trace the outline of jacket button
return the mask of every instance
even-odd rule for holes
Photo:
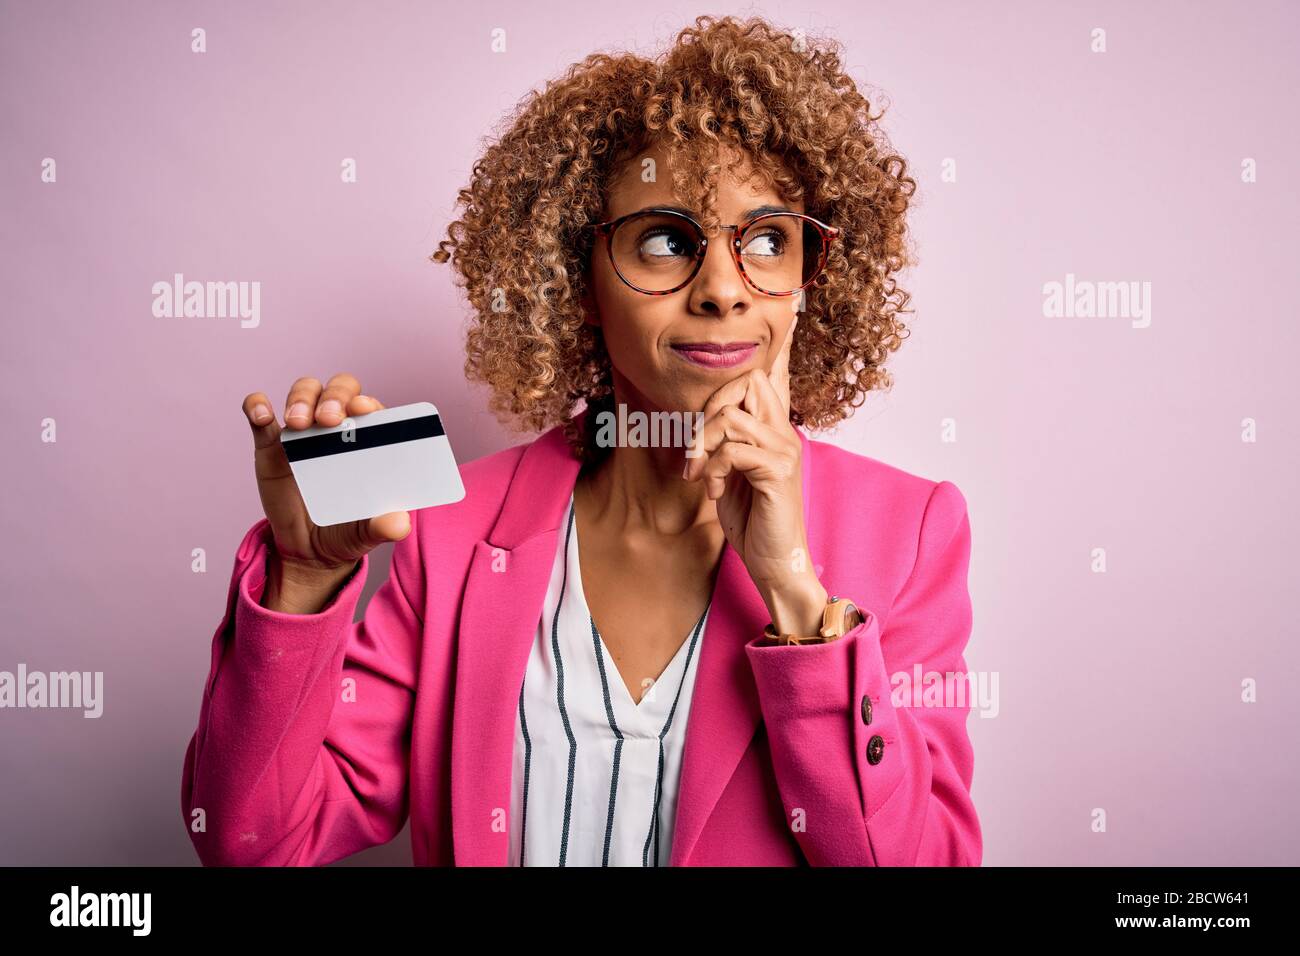
[[[872,706],[869,696],[864,694],[861,703],[861,714],[864,725],[870,725],[872,721]]]
[[[869,764],[874,765],[879,764],[883,757],[884,743],[883,738],[879,735],[875,735],[870,740],[868,744],[866,754]]]

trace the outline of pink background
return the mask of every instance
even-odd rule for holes
[[[902,282],[914,295],[913,335],[893,361],[898,384],[824,439],[962,489],[971,507],[974,622],[967,666],[999,676],[998,716],[970,718],[986,864],[1300,864],[1297,651],[1295,616],[1296,332],[1296,5],[1288,3],[707,4],[513,3],[3,3],[0,7],[0,174],[6,420],[0,669],[104,671],[104,717],[86,721],[77,710],[0,710],[0,864],[194,864],[179,805],[180,774],[238,541],[260,513],[241,398],[260,388],[281,404],[294,377],[351,371],[388,405],[434,400],[462,462],[527,439],[501,430],[462,375],[464,305],[449,268],[428,262],[483,140],[517,100],[593,50],[633,48],[652,55],[698,13],[750,12],[843,41],[853,76],[892,103],[884,124],[921,184],[913,225],[922,262]],[[262,282],[261,326],[244,330],[236,319],[154,319],[151,286],[177,272],[189,279]],[[1145,330],[1122,318],[1045,318],[1042,287],[1070,273],[1080,280],[1151,282],[1153,315]],[[409,832],[348,862],[409,863]],[[1092,28],[1107,30],[1108,53],[1089,52]],[[343,158],[357,159],[359,183],[340,182]],[[194,26],[207,29],[207,53],[189,52]],[[489,51],[492,28],[507,30],[507,53]],[[57,184],[40,182],[43,158],[57,160]],[[57,420],[58,443],[39,441],[44,418]],[[1258,703],[1240,701],[1244,678],[1258,681]],[[1107,573],[1089,569],[1094,547],[1107,549]],[[191,549],[206,549],[207,573],[191,572]],[[1243,158],[1258,162],[1258,183],[1241,182]],[[1092,808],[1106,809],[1107,833],[1091,832]],[[1240,440],[1245,417],[1258,421],[1258,442]],[[958,441],[940,441],[945,418],[956,420]],[[371,595],[386,573],[386,552],[366,588]],[[940,178],[946,159],[956,161],[957,182]]]

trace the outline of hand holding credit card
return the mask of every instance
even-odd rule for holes
[[[336,426],[315,426],[299,431],[282,431],[280,438],[310,518],[316,525],[333,525],[397,511],[408,511],[460,501],[466,492],[437,408],[427,401],[349,417]]]
[[[411,510],[460,501],[465,493],[437,407],[425,402],[389,409],[372,396],[361,393],[360,383],[350,374],[340,372],[323,385],[313,377],[296,379],[285,403],[283,430],[264,391],[250,393],[243,399],[243,412],[251,427],[255,446],[255,470],[263,509],[274,536],[275,567],[269,567],[268,591],[281,581],[280,569],[293,574],[285,586],[294,586],[299,596],[324,593],[355,567],[358,560],[379,544],[403,540],[411,531]]]

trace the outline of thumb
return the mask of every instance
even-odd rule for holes
[[[409,512],[401,511],[320,528],[322,558],[332,561],[345,562],[356,561],[381,544],[403,540],[410,532],[411,526]]]
[[[386,542],[403,540],[411,531],[411,522],[409,513],[405,511],[387,513],[370,519],[362,523],[367,525],[368,540],[373,542],[370,547],[374,547]]]

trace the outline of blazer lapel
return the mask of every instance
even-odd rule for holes
[[[451,760],[451,798],[454,863],[459,866],[508,864],[510,791],[514,734],[518,697],[556,554],[558,530],[581,464],[571,453],[561,427],[555,427],[530,444],[519,461],[497,522],[487,537],[476,544],[462,602],[453,711],[453,742]]]
[[[500,516],[489,535],[476,543],[462,602],[452,723],[451,794],[454,861],[456,865],[507,865],[514,737],[519,693],[556,554],[560,527],[580,466],[558,425],[527,446],[511,481]],[[761,633],[770,616],[737,552],[726,542],[715,583],[714,596],[703,637],[691,708],[687,723],[670,866],[685,864],[710,814],[756,732],[762,713],[744,645]],[[812,467],[808,438],[797,428],[803,448],[803,508],[811,552],[816,553],[810,516]]]

